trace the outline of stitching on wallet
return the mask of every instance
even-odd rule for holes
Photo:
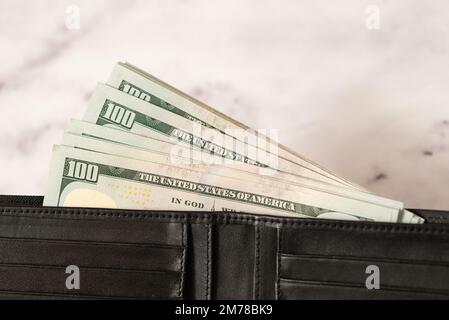
[[[299,284],[312,286],[331,287],[336,287],[354,289],[359,289],[366,290],[366,287],[358,283],[344,282],[339,282],[318,280],[298,279],[282,278],[280,282],[288,283],[292,285],[296,285]],[[403,293],[424,294],[438,295],[449,296],[449,291],[445,290],[426,288],[399,287],[392,286],[383,286],[377,290],[372,290],[372,292],[378,291]]]
[[[255,226],[256,235],[255,236],[256,246],[256,250],[255,259],[256,257],[255,266],[255,274],[256,272],[255,279],[255,299],[259,301],[260,295],[260,287],[259,289],[260,283],[260,227],[257,223]]]
[[[449,217],[445,216],[430,216],[426,219],[430,220],[434,220],[438,221],[439,220],[448,221],[449,219]]]
[[[211,299],[210,298],[210,250],[211,230],[211,226],[209,223],[207,226],[206,251],[206,281],[205,296],[205,300]]]
[[[183,289],[184,277],[184,266],[185,254],[186,250],[184,236],[185,238],[185,229],[186,225],[183,223],[182,222],[181,241],[181,242],[184,247],[182,251],[181,258],[179,265],[180,273],[179,283],[178,296],[180,298],[182,298]]]
[[[394,265],[408,265],[417,266],[432,267],[449,268],[449,263],[439,262],[420,260],[402,259],[380,258],[376,257],[354,256],[348,256],[334,255],[328,256],[312,254],[297,254],[281,253],[281,257],[285,259],[303,259],[311,261],[316,260],[323,260],[328,261],[332,260],[342,262],[357,262],[366,263],[373,262],[389,264]]]
[[[294,228],[319,228],[335,230],[362,231],[394,232],[405,233],[428,234],[449,234],[449,230],[448,226],[439,225],[435,226],[421,225],[400,225],[391,223],[391,225],[383,224],[361,224],[361,221],[354,225],[350,222],[334,221],[330,222],[322,221],[293,221],[288,218],[281,219],[277,218],[254,217],[221,215],[216,214],[213,216],[202,215],[198,216],[182,213],[176,214],[147,212],[149,213],[125,212],[118,210],[118,212],[90,211],[96,209],[82,209],[64,208],[65,212],[58,211],[56,208],[47,208],[43,207],[38,209],[30,208],[4,208],[0,209],[0,213],[4,215],[24,214],[28,213],[35,214],[52,214],[58,216],[71,216],[104,217],[117,218],[136,219],[153,221],[159,219],[164,220],[169,219],[180,222],[201,223],[213,221],[226,224],[235,222],[250,223],[254,224],[256,220],[269,226],[275,224],[279,224]],[[33,218],[46,218],[41,216],[29,216]]]
[[[82,240],[51,238],[34,238],[12,237],[0,237],[0,242],[20,242],[47,243],[51,243],[57,245],[68,245],[66,246],[74,245],[78,246],[99,247],[124,247],[135,248],[163,250],[176,250],[183,249],[184,246],[165,244],[158,244],[149,242],[135,243],[131,243],[120,241],[113,242],[113,241]]]
[[[280,282],[281,278],[281,257],[280,252],[282,252],[282,229],[280,228],[278,228],[278,233],[277,231],[278,239],[277,258],[277,275],[276,296],[276,300],[280,300],[281,298]]]
[[[181,273],[177,271],[165,270],[152,270],[138,269],[128,268],[106,267],[81,266],[83,270],[94,271],[101,271],[123,273],[139,273],[151,275],[161,275],[159,276],[168,275],[176,275]],[[27,269],[25,268],[34,269],[59,270],[61,269],[65,270],[66,266],[64,265],[56,265],[37,263],[0,263],[0,268],[20,268]]]
[[[204,275],[204,284],[205,288],[204,293],[205,294],[204,299],[207,300],[208,292],[208,266],[209,260],[208,262],[209,257],[208,248],[208,225],[206,225],[206,235],[205,240],[206,254],[205,267],[206,271]]]
[[[78,294],[70,294],[63,292],[44,292],[24,291],[4,290],[0,289],[0,296],[5,295],[15,295],[30,296],[53,297],[57,298],[80,299],[90,299],[107,300],[111,300],[111,299],[115,300],[119,299],[128,300],[141,300],[147,298],[154,300],[179,300],[179,298],[173,297],[175,298],[170,297],[166,298],[167,297],[139,296],[141,297],[135,296],[112,296],[100,295]]]

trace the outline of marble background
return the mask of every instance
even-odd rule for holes
[[[379,194],[404,201],[408,207],[449,209],[449,2],[444,0],[422,1],[399,0],[391,1],[322,1],[231,0],[217,1],[198,0],[124,1],[99,0],[94,1],[0,0],[0,171],[0,194],[44,194],[52,145],[60,142],[63,130],[70,118],[81,118],[97,81],[105,81],[116,61],[129,61],[254,128],[279,128],[281,142]],[[366,24],[372,15],[365,9],[371,5],[379,7],[380,29],[369,29]],[[80,9],[80,29],[73,29],[73,11],[66,11],[71,4]]]

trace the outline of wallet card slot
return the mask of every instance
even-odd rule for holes
[[[44,295],[73,298],[183,299],[187,243],[186,223],[167,220],[162,221],[144,211],[128,212],[116,210],[101,210],[94,212],[90,209],[76,208],[28,208],[21,210],[12,210],[4,212],[0,216],[0,297],[16,295],[19,297]],[[68,276],[65,272],[68,265],[74,265],[80,269],[80,290],[66,290],[65,281]]]
[[[362,258],[333,257],[321,256],[295,255],[289,255],[281,254],[279,268],[280,268],[279,277],[283,279],[318,282],[321,283],[340,283],[352,286],[360,286],[366,289],[365,284],[371,272],[366,272],[368,266],[374,266],[378,268],[378,273],[380,289],[390,288],[395,290],[399,288],[403,291],[438,292],[438,294],[445,294],[449,296],[449,266],[445,265],[428,265],[421,263],[389,261],[385,260]]]
[[[308,281],[302,280],[280,279],[278,283],[279,287],[279,292],[278,299],[288,300],[295,299],[307,300],[312,299],[333,299],[354,299],[358,300],[363,299],[448,299],[449,297],[446,293],[406,290],[402,288],[385,288],[377,290],[369,290],[364,287],[352,285],[346,283],[330,282]]]
[[[80,295],[82,294],[61,294],[55,293],[33,292],[7,291],[0,290],[0,300],[113,300],[120,299],[133,300],[142,299],[136,296],[136,298],[130,297],[108,296]],[[153,298],[156,300],[159,298]]]
[[[65,295],[50,294],[39,292],[29,292],[27,293],[23,292],[5,291],[1,291],[0,289],[0,300],[31,300],[29,299],[38,300],[70,300],[75,298],[69,297],[71,296]],[[84,299],[81,297],[77,299]]]
[[[45,295],[72,295],[76,297],[110,298],[167,299],[181,299],[182,277],[180,272],[148,271],[144,271],[98,268],[91,268],[79,267],[80,271],[80,285],[79,289],[68,289],[66,286],[66,280],[69,275],[65,273],[65,267],[51,266],[27,265],[0,265],[0,292],[12,292],[25,295],[29,294],[34,295],[38,294]]]
[[[301,228],[283,228],[280,236],[282,247],[281,254],[304,255],[349,256],[359,259],[371,259],[370,257],[387,260],[408,261],[420,261],[438,264],[449,263],[449,233],[440,232],[436,227],[434,231],[425,229],[415,232],[409,232],[406,226],[399,226],[373,223],[366,225],[358,223],[346,223],[342,222],[338,224],[332,224],[332,228],[317,227]],[[423,225],[416,228],[424,228]]]
[[[438,267],[445,267],[449,268],[449,262],[429,261],[423,260],[401,259],[383,258],[362,256],[364,257],[354,256],[322,255],[296,254],[292,254],[280,253],[282,257],[294,259],[304,259],[321,260],[319,259],[328,260],[353,261],[358,261],[366,263],[383,263],[387,264],[410,265],[435,266]]]
[[[140,244],[171,245],[179,246],[183,245],[183,223],[178,223],[135,220],[123,219],[102,219],[102,216],[82,219],[54,217],[45,217],[45,218],[26,216],[14,216],[2,215],[0,218],[0,238],[12,238],[16,237],[27,238],[39,238],[61,240],[78,240],[92,242],[116,242]],[[65,212],[64,208],[57,208],[58,211]]]
[[[165,247],[146,245],[142,245],[102,243],[90,243],[74,241],[64,241],[37,239],[26,239],[0,238],[0,264],[20,264],[55,265],[62,266],[75,265],[87,267],[100,267],[116,269],[129,269],[145,271],[181,271],[183,251],[186,250],[182,247]]]

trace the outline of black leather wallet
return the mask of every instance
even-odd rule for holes
[[[449,298],[449,214],[441,211],[412,210],[427,220],[425,224],[417,225],[283,218],[237,213],[213,212],[165,212],[105,209],[42,207],[42,197],[0,196],[0,298],[53,298],[200,299],[397,299]],[[69,264],[79,267],[80,289],[68,289],[66,268]],[[378,289],[368,289],[366,283],[371,275],[369,266],[377,267]]]

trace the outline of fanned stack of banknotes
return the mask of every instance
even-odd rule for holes
[[[48,206],[93,207],[148,210],[193,211],[223,211],[289,217],[355,220],[412,223],[422,223],[422,218],[404,209],[403,203],[375,195],[355,184],[304,158],[276,141],[275,130],[254,130],[208,106],[128,63],[118,63],[106,84],[98,84],[82,120],[72,120],[65,132],[62,145],[54,146],[47,190],[43,204]]]

